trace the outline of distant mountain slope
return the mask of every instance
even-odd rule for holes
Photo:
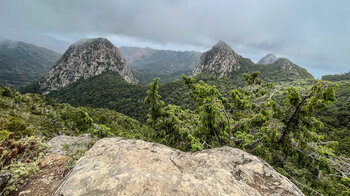
[[[0,107],[0,130],[6,130],[14,133],[18,138],[28,135],[45,136],[47,139],[59,135],[79,135],[85,133],[95,134],[95,128],[103,126],[108,127],[109,133],[117,136],[132,137],[142,136],[145,131],[150,129],[137,121],[129,117],[114,111],[102,108],[97,109],[82,107],[77,108],[67,104],[59,104],[54,100],[42,95],[34,94],[20,94],[12,89],[0,85],[0,98],[1,102]]]
[[[161,82],[166,82],[174,80],[180,78],[182,74],[189,74],[197,64],[201,53],[193,51],[185,51],[157,50],[149,48],[127,47],[120,47],[120,51],[126,59],[133,71],[140,84],[147,84],[151,82],[154,77],[159,77]]]
[[[60,54],[62,54],[66,51],[70,44],[69,42],[61,40],[51,36],[31,33],[18,31],[19,32],[2,32],[4,31],[0,32],[0,39],[6,39],[15,41],[19,41],[36,45],[36,46],[43,47],[56,52]]]
[[[134,77],[126,61],[123,57],[118,48],[117,48],[108,40],[104,38],[96,38],[94,39],[80,40],[71,45],[56,64],[39,82],[40,89],[45,92],[47,92],[65,87],[81,79],[86,79],[100,74],[108,70],[116,72],[125,80],[130,83],[137,83],[137,81]]]
[[[261,78],[262,78],[267,81],[276,82],[274,83],[288,82],[301,79],[313,79],[313,76],[305,69],[293,63],[289,60],[285,58],[278,58],[271,64],[259,65],[259,69],[258,69],[261,73]]]
[[[350,80],[350,71],[348,72],[343,74],[327,75],[322,76],[322,80],[333,81],[339,81],[346,80]]]
[[[99,75],[86,79],[81,79],[74,83],[68,86],[55,91],[52,91],[46,96],[56,98],[63,103],[68,103],[74,106],[84,106],[98,108],[108,108],[124,114],[143,122],[146,120],[149,107],[145,104],[144,100],[146,96],[146,92],[150,87],[137,84],[131,84],[122,79],[117,72],[107,71]],[[193,103],[189,95],[189,90],[182,80],[177,80],[160,85],[159,92],[166,104],[175,104],[187,109],[193,108]],[[230,79],[230,80],[223,78],[219,79],[212,75],[200,75],[200,79],[202,79],[206,82],[216,85],[222,92],[226,91],[225,95],[236,86],[237,81]],[[33,84],[25,89],[21,92],[30,92],[41,93],[38,90],[38,84]],[[242,80],[242,75],[238,80]]]
[[[22,42],[18,42],[7,40],[0,40],[0,84],[4,85],[8,85],[16,87],[27,85],[37,80],[48,71],[56,62],[59,58],[60,54],[42,47],[39,47],[35,45]]]
[[[85,106],[99,108],[109,108],[132,117],[139,120],[146,120],[147,107],[144,101],[148,87],[143,87],[145,86],[131,84],[122,79],[118,73],[110,71],[108,71],[99,75],[91,77],[87,79],[81,79],[70,85],[59,90],[50,92],[47,96],[57,98],[62,102],[69,103],[75,106]]]
[[[326,133],[330,139],[330,140],[334,140],[339,141],[339,145],[336,146],[337,150],[346,155],[350,157],[350,98],[349,100],[350,94],[350,80],[341,80],[334,83],[338,85],[338,89],[336,91],[336,97],[337,99],[335,103],[329,107],[319,113],[320,118],[325,124]]]
[[[134,85],[126,82],[116,73],[110,72],[106,72],[88,79],[82,79],[57,91],[54,91],[47,95],[57,98],[62,102],[66,102],[78,106],[105,107],[112,109],[142,121],[146,119],[147,107],[144,102],[148,87],[139,85]],[[230,91],[236,87],[245,85],[242,75],[244,73],[250,73],[254,71],[260,71],[263,80],[277,83],[281,83],[293,81],[301,79],[313,79],[312,75],[302,68],[292,63],[288,59],[279,58],[274,64],[260,65],[256,65],[249,59],[240,56],[232,51],[231,47],[222,42],[218,44],[223,44],[221,49],[230,51],[217,52],[212,55],[211,51],[204,53],[199,64],[209,62],[214,62],[210,57],[217,59],[217,64],[213,63],[209,65],[205,65],[199,69],[200,73],[194,77],[198,80],[202,80],[217,87],[224,96],[229,96]],[[182,106],[184,108],[193,108],[193,103],[190,98],[188,89],[182,80],[164,83],[160,85],[159,92],[166,104],[173,104]],[[223,70],[220,68],[218,69],[214,66],[221,66],[220,62],[226,62],[225,66],[238,66],[235,68]],[[25,92],[36,92],[37,86],[33,85],[27,88]],[[233,54],[236,59],[235,63],[230,62],[231,58],[225,59],[221,59]],[[222,71],[224,76],[220,77],[220,74],[216,74],[216,70]],[[138,58],[142,56],[140,51]],[[214,65],[213,69],[209,67]],[[145,55],[150,53],[144,52]],[[232,70],[230,73],[228,70]]]

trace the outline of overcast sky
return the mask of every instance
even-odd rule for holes
[[[255,61],[268,53],[273,53],[287,58],[307,69],[316,77],[329,73],[343,73],[350,70],[350,0],[205,0],[0,0],[0,36],[15,39],[37,39],[43,35],[69,42],[88,37],[107,37],[118,46],[136,46],[163,49],[186,50],[196,50],[203,51],[207,50],[219,40],[229,43],[236,52]]]

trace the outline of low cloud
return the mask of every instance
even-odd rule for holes
[[[0,20],[3,30],[0,36],[6,36],[14,32],[25,32],[29,34],[36,34],[49,35],[69,41],[93,35],[112,37],[116,43],[137,43],[142,46],[146,44],[160,48],[181,49],[182,45],[186,49],[200,49],[209,48],[219,40],[223,40],[231,44],[233,49],[242,54],[254,54],[253,56],[263,55],[271,52],[281,56],[285,56],[299,62],[305,67],[315,71],[317,67],[335,72],[343,72],[350,68],[350,37],[349,8],[350,2],[345,0],[329,1],[308,0],[310,1],[294,0],[277,1],[273,0],[222,0],[218,1],[208,0],[149,0],[145,1],[117,0],[61,0],[57,1],[37,0],[5,0],[1,2],[0,13]]]

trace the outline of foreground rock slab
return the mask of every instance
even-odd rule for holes
[[[227,147],[201,151],[202,152],[182,152],[163,145],[137,140],[130,140],[119,138],[107,138],[98,141],[77,163],[71,173],[60,186],[54,194],[62,196],[88,195],[244,195],[250,196],[257,195],[303,195],[303,193],[291,182],[285,177],[276,172],[272,167],[260,159],[252,155],[241,150]]]

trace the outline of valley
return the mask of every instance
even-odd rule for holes
[[[31,80],[29,85],[18,88],[19,92],[11,87],[0,86],[1,169],[16,175],[5,190],[5,194],[20,192],[20,187],[31,182],[22,181],[28,176],[35,176],[35,172],[41,165],[35,161],[48,152],[43,149],[28,158],[26,153],[31,146],[19,147],[31,142],[28,138],[35,138],[40,145],[59,135],[77,136],[88,133],[92,138],[86,150],[64,155],[70,160],[71,168],[79,160],[78,167],[89,168],[90,162],[83,163],[85,151],[90,148],[101,151],[93,145],[111,141],[103,138],[117,137],[145,141],[156,143],[150,146],[161,144],[186,152],[205,152],[209,149],[232,148],[242,150],[265,161],[263,165],[271,165],[279,174],[288,178],[293,185],[286,184],[281,188],[291,191],[296,195],[302,192],[307,195],[336,193],[337,194],[349,194],[350,133],[349,120],[350,103],[347,98],[350,94],[348,74],[323,76],[322,80],[317,80],[305,69],[284,58],[277,58],[271,54],[264,57],[257,63],[236,53],[227,43],[220,41],[205,53],[166,51],[143,48],[123,47],[119,49],[105,38],[84,39],[72,44],[51,69]],[[66,185],[56,190],[69,194],[72,188]],[[25,174],[16,174],[16,169],[25,167],[29,172]],[[96,161],[99,155],[92,155],[89,159]],[[28,165],[22,166],[21,161],[29,160]],[[79,176],[70,176],[71,180],[77,178],[86,178]],[[138,153],[141,147],[137,147],[133,152]],[[13,154],[14,148],[20,151]],[[133,170],[139,171],[138,165]]]

